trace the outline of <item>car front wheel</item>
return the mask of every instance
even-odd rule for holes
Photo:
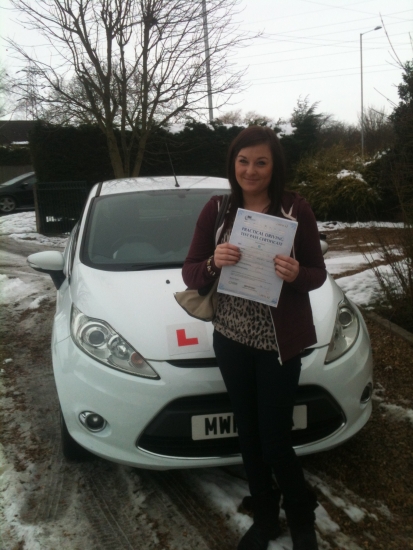
[[[67,428],[66,423],[63,416],[62,411],[60,411],[60,423],[61,435],[62,451],[65,458],[70,461],[84,461],[93,458],[91,454],[74,440],[70,434]]]
[[[0,212],[3,213],[9,213],[13,212],[16,208],[17,204],[16,200],[12,197],[8,196],[3,196],[5,197],[0,197]]]

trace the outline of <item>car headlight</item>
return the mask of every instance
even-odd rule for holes
[[[332,336],[325,359],[325,364],[333,361],[345,354],[354,344],[358,336],[360,325],[357,313],[355,311],[346,297],[338,304],[336,320]]]
[[[108,366],[127,373],[138,376],[155,379],[160,379],[159,375],[155,371],[136,350],[104,321],[88,317],[81,312],[76,306],[72,305],[71,322],[71,336],[76,345],[83,351],[95,359]]]

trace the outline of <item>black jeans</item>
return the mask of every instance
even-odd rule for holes
[[[272,469],[285,500],[299,502],[307,500],[307,491],[301,466],[293,448],[291,438],[293,407],[301,369],[301,360],[299,356],[280,364],[277,352],[256,349],[239,343],[227,338],[215,330],[213,340],[218,364],[230,397],[237,424],[242,455],[251,494],[256,495],[266,492],[272,487]]]

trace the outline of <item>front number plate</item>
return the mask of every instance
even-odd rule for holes
[[[232,412],[209,415],[200,415],[191,417],[192,431],[192,440],[198,440],[235,437],[238,437],[236,422]],[[299,405],[294,407],[293,418],[293,430],[303,429],[307,428],[307,405]]]

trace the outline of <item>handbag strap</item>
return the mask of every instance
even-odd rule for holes
[[[216,220],[214,228],[214,239],[216,239],[216,235],[219,228],[222,224],[224,220],[227,210],[228,205],[230,200],[230,195],[227,194],[222,196],[222,199],[220,203]],[[216,242],[214,242],[215,247],[216,246]]]

